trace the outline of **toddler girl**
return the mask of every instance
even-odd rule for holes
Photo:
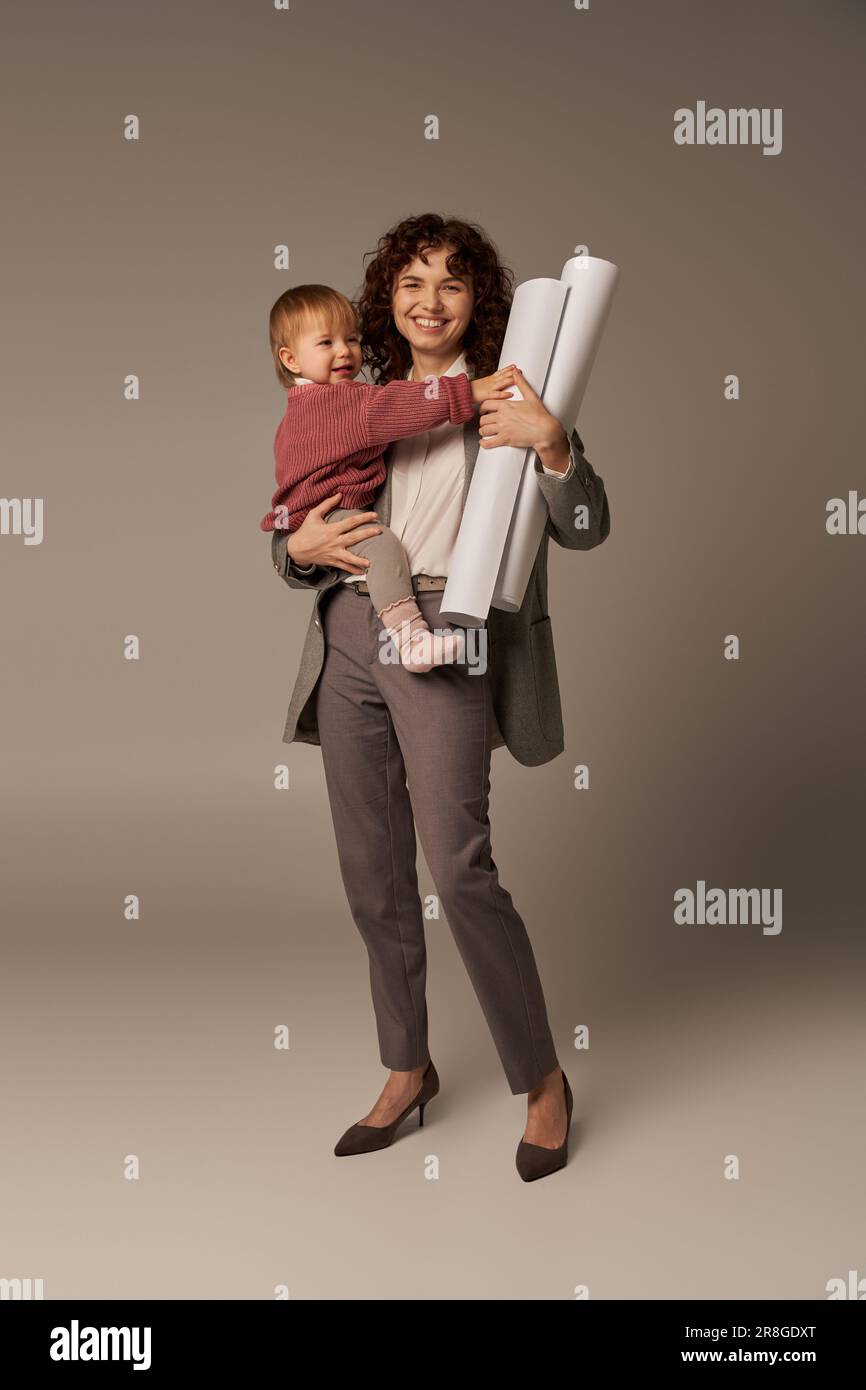
[[[476,405],[486,398],[508,398],[515,377],[510,367],[471,382],[466,373],[376,386],[354,381],[363,363],[355,309],[343,295],[322,285],[304,285],[285,292],[271,309],[270,336],[278,378],[289,390],[286,412],[276,432],[274,444],[276,483],[271,510],[260,522],[261,530],[298,529],[311,507],[340,490],[342,506],[332,508],[325,519],[334,521],[367,511],[387,474],[382,451],[392,441],[424,432],[444,423],[462,424],[473,416]],[[354,548],[371,560],[365,574],[371,601],[408,670],[419,673],[461,658],[461,632],[432,633],[415,599],[407,557],[397,536],[387,527]]]

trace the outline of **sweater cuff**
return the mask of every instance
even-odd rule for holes
[[[466,373],[460,373],[453,376],[445,376],[440,379],[447,384],[446,389],[448,393],[449,414],[450,422],[454,424],[463,424],[473,416],[475,409],[470,380]]]

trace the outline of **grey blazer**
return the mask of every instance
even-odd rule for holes
[[[547,551],[550,538],[569,550],[588,550],[600,544],[610,533],[610,512],[604,484],[584,456],[581,439],[575,430],[571,436],[576,471],[566,480],[544,473],[536,455],[534,461],[539,485],[550,511],[520,610],[512,614],[491,607],[487,621],[487,655],[496,721],[491,747],[507,746],[519,763],[529,766],[542,764],[564,752],[564,733],[554,645],[547,596]],[[308,576],[299,575],[287,555],[285,530],[274,530],[270,543],[273,567],[291,588],[315,589],[315,600],[281,741],[320,744],[315,705],[315,688],[323,666],[325,646],[321,620],[322,605],[329,601],[328,593],[348,572],[335,566],[317,567]],[[462,500],[464,504],[480,445],[477,413],[464,426],[465,471]],[[376,511],[385,526],[390,520],[392,474],[390,470],[370,510]],[[574,529],[574,507],[586,504],[591,522],[586,529]]]

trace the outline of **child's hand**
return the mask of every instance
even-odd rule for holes
[[[517,368],[512,364],[486,377],[478,378],[471,381],[472,398],[475,403],[479,404],[486,399],[511,399],[510,388],[516,384],[517,376]]]

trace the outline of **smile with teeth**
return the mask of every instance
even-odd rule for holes
[[[420,326],[428,330],[434,330],[443,326],[448,321],[444,319],[431,319],[419,317],[415,317],[414,320]]]

